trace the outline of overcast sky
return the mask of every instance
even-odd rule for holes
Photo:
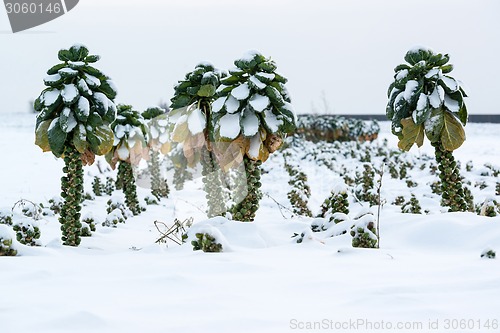
[[[79,4],[67,14],[53,21],[25,32],[12,34],[5,9],[0,7],[0,112],[27,112],[29,100],[36,98],[42,89],[46,70],[58,62],[56,51],[81,42],[103,58],[96,65],[114,80],[119,92],[117,102],[131,104],[140,111],[172,96],[174,83],[201,61],[208,60],[221,69],[233,68],[233,61],[248,50],[255,49],[275,60],[281,73],[289,79],[288,85],[297,113],[324,112],[326,103],[330,113],[384,113],[387,100],[386,92],[393,75],[393,68],[402,62],[407,49],[415,45],[424,45],[443,53],[449,53],[455,68],[453,75],[469,87],[468,110],[473,114],[493,113],[500,114],[500,30],[500,0],[423,0],[417,1],[395,0],[250,0],[80,0]]]

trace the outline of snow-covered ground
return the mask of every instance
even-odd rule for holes
[[[424,172],[410,171],[418,185],[413,191],[430,214],[417,215],[400,213],[400,207],[390,204],[397,195],[409,196],[410,188],[385,174],[381,196],[387,200],[381,212],[381,249],[353,249],[349,234],[326,239],[315,233],[313,238],[298,245],[290,236],[308,229],[312,219],[295,217],[286,209],[281,210],[270,197],[264,196],[255,223],[237,223],[220,218],[209,221],[224,237],[227,253],[194,252],[191,245],[155,244],[160,235],[154,225],[155,219],[170,224],[175,219],[194,218],[195,223],[206,223],[204,196],[199,178],[187,183],[184,190],[175,191],[158,206],[148,206],[147,211],[114,228],[98,227],[92,237],[84,238],[79,248],[61,246],[58,217],[44,217],[40,222],[42,247],[27,247],[16,244],[20,257],[0,257],[0,333],[61,332],[218,332],[356,332],[388,331],[431,332],[492,332],[500,330],[500,260],[480,259],[480,253],[488,247],[500,251],[500,217],[484,217],[471,213],[440,213],[439,198],[431,193]],[[21,198],[44,204],[59,193],[62,162],[34,145],[34,114],[0,114],[0,145],[3,158],[0,175],[0,210],[8,210]],[[463,163],[473,160],[474,170],[463,175],[474,184],[483,180],[481,169],[486,162],[500,166],[500,146],[496,141],[500,125],[469,124],[467,128],[468,140],[454,155]],[[315,214],[339,175],[324,166],[315,167],[314,161],[306,158],[300,165],[308,176],[312,194],[309,206]],[[286,195],[290,188],[281,157],[277,155],[268,161],[263,179],[263,191],[285,206],[290,207]],[[104,220],[107,197],[97,197],[96,201],[86,201],[83,213],[92,212],[98,220]],[[477,200],[494,196],[494,178],[487,177],[487,189],[472,188]],[[396,139],[389,133],[389,123],[383,123],[379,142],[387,137],[390,147],[396,147]],[[408,159],[417,159],[424,153],[433,153],[427,144],[421,151],[413,150]],[[138,189],[141,199],[148,194],[148,189]],[[86,177],[86,191],[90,191],[91,177]],[[348,169],[355,169],[354,161],[346,161]],[[96,173],[96,167],[91,167],[85,173]]]

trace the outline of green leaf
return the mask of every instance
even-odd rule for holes
[[[239,83],[241,78],[237,76],[233,75],[230,76],[221,80],[221,84],[228,86],[234,85]]]
[[[464,143],[465,139],[465,133],[464,129],[462,125],[456,117],[452,114],[448,112],[444,112],[444,124],[443,129],[441,135],[441,141],[444,148],[448,151],[453,151],[458,148]]]
[[[43,152],[47,152],[51,150],[48,138],[48,129],[52,120],[46,120],[42,122],[41,122],[36,129],[35,134],[35,144],[41,148]]]
[[[63,154],[65,146],[67,135],[61,128],[59,121],[59,117],[52,120],[52,121],[48,129],[48,140],[51,150],[56,157],[60,157]]]
[[[86,133],[87,133],[83,124],[79,124],[76,128],[74,133],[73,136],[73,144],[77,150],[79,152],[82,154],[87,150],[88,146],[87,138]]]
[[[264,72],[269,73],[273,73],[277,68],[276,64],[272,61],[266,61],[261,63],[256,66]]]
[[[72,55],[70,51],[65,49],[63,49],[58,52],[58,59],[65,62],[67,61],[71,61],[71,59]]]
[[[461,122],[464,126],[467,124],[468,118],[468,112],[465,103],[463,103],[461,108],[460,109],[458,113],[458,116]]]
[[[114,100],[116,97],[117,93],[114,89],[109,83],[109,80],[108,79],[101,81],[101,84],[97,90],[105,94],[110,100]]]
[[[80,122],[87,122],[89,116],[90,110],[90,104],[87,98],[83,96],[80,96],[79,101],[80,102],[76,103],[74,109],[76,117]]]
[[[90,114],[88,118],[87,123],[89,125],[93,128],[96,128],[102,125],[103,125],[103,121],[101,117],[98,113],[94,112]]]
[[[48,75],[52,75],[57,74],[59,70],[67,66],[63,63],[60,64],[58,64],[50,68],[47,72]]]
[[[104,155],[110,151],[113,146],[114,136],[113,132],[109,127],[105,125],[97,126],[93,131],[87,131],[86,136],[87,134],[87,140],[89,144],[91,150],[94,154],[99,155]]]
[[[445,74],[450,73],[453,69],[454,68],[452,64],[447,64],[449,65],[441,66],[442,73]]]
[[[410,117],[401,120],[401,124],[403,127],[402,133],[402,137],[398,143],[399,148],[405,151],[409,151],[414,144],[417,144],[418,148],[422,146],[424,137],[424,128],[423,124],[418,125],[414,123],[413,119]]]
[[[442,109],[432,109],[429,118],[424,122],[425,129],[425,133],[430,142],[437,142],[441,139],[441,134],[444,124],[444,115]]]
[[[285,105],[284,99],[283,98],[279,91],[274,87],[272,86],[266,86],[265,91],[266,94],[270,99],[274,106],[278,107],[279,108]]]
[[[404,70],[409,70],[411,67],[406,64],[401,64],[399,65],[394,68],[394,72],[398,73],[399,71]]]
[[[94,63],[100,60],[100,56],[98,55],[91,55],[87,56],[84,60],[85,62],[90,63]]]
[[[75,45],[71,47],[69,51],[70,51],[75,62],[76,61],[83,61],[87,56],[89,53],[88,49],[84,46],[80,45]]]
[[[87,73],[95,77],[102,81],[104,81],[100,79],[103,79],[104,77],[103,73],[99,70],[89,65],[82,67],[82,70],[86,73]]]
[[[214,95],[216,91],[215,85],[207,84],[201,86],[197,93],[198,96],[205,97],[210,97]]]

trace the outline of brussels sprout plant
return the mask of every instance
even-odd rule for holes
[[[435,155],[439,166],[442,190],[442,205],[448,207],[450,211],[467,211],[468,207],[465,198],[459,170],[453,156],[452,152],[461,146],[465,140],[465,134],[464,127],[467,123],[468,115],[464,100],[467,96],[460,82],[449,75],[453,69],[453,65],[449,64],[449,56],[435,53],[430,49],[419,47],[408,51],[405,57],[406,64],[401,64],[395,68],[394,82],[390,86],[388,92],[389,101],[386,110],[387,116],[392,122],[392,131],[400,140],[398,146],[402,149],[408,151],[415,143],[419,147],[423,145],[424,135],[428,138],[435,150]]]
[[[170,118],[174,126],[172,137],[173,141],[182,144],[184,154],[190,166],[199,161],[202,166],[203,182],[208,206],[207,213],[208,217],[226,214],[225,200],[222,194],[221,174],[210,144],[213,139],[210,129],[212,116],[211,105],[215,98],[216,90],[220,84],[220,80],[223,75],[220,71],[216,70],[212,64],[204,62],[197,65],[194,71],[186,74],[185,79],[181,81],[174,87],[175,93],[172,99]]]
[[[132,109],[131,105],[118,105],[118,111],[116,119],[111,126],[114,133],[114,140],[112,149],[106,155],[106,159],[114,170],[118,162],[118,170],[117,181],[124,193],[127,206],[134,215],[140,214],[141,210],[137,196],[136,186],[133,171],[133,165],[138,165],[141,160],[149,158],[148,148],[146,140],[147,136],[147,130],[145,122],[140,113]]]
[[[286,86],[287,79],[276,72],[277,67],[274,61],[255,51],[251,51],[242,58],[234,62],[236,68],[229,71],[230,75],[221,80],[221,85],[218,89],[218,98],[213,104],[213,134],[215,141],[215,151],[218,156],[218,161],[224,171],[243,162],[245,167],[247,192],[242,201],[236,202],[232,210],[233,218],[240,221],[253,221],[262,195],[260,191],[260,164],[266,161],[270,154],[274,152],[282,145],[285,135],[294,131],[296,127],[296,118]]]
[[[81,45],[75,45],[68,49],[59,50],[58,57],[61,62],[48,70],[44,83],[47,87],[35,101],[34,108],[38,113],[35,132],[36,136],[35,143],[45,152],[51,151],[56,157],[63,157],[65,164],[63,171],[66,175],[61,179],[61,195],[64,201],[59,220],[61,225],[63,245],[78,246],[80,242],[80,232],[81,228],[80,215],[83,190],[83,165],[92,165],[96,155],[106,154],[113,146],[113,133],[109,126],[116,118],[116,108],[113,101],[116,96],[116,90],[110,78],[91,65],[99,60],[99,56],[91,55],[86,47]]]

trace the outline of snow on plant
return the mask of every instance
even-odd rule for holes
[[[107,202],[107,208],[106,210],[108,214],[109,214],[116,209],[118,209],[121,211],[122,215],[125,219],[134,215],[124,202],[123,196],[119,195],[113,195]]]
[[[103,185],[99,176],[94,176],[94,178],[92,182],[92,190],[95,196],[102,196],[103,186]]]
[[[349,214],[349,204],[348,200],[347,187],[345,183],[341,180],[336,183],[329,197],[325,200],[321,206],[321,212],[317,217],[328,218],[330,222],[334,220],[335,213]]]
[[[12,221],[13,215],[11,211],[9,210],[0,210],[0,224],[4,224],[10,226],[12,225]]]
[[[121,210],[117,208],[108,213],[105,220],[102,224],[102,226],[107,227],[111,227],[116,228],[119,223],[125,223],[125,219],[126,219]]]
[[[106,159],[114,170],[118,162],[118,168],[117,183],[119,181],[121,188],[125,195],[125,202],[134,215],[138,215],[142,210],[138,202],[135,180],[133,172],[133,165],[138,165],[141,160],[149,158],[149,151],[147,145],[147,139],[148,131],[143,117],[129,105],[118,105],[118,111],[116,120],[111,125],[114,135],[114,140],[112,149],[106,155]]]
[[[61,179],[61,196],[65,199],[59,220],[62,225],[62,240],[64,245],[78,246],[80,242],[80,214],[83,190],[83,174],[82,165],[92,165],[96,155],[104,155],[111,149],[113,142],[113,134],[109,126],[116,118],[116,108],[113,101],[116,96],[116,90],[112,81],[99,70],[90,65],[99,60],[99,56],[91,55],[86,47],[81,45],[75,45],[70,48],[59,50],[58,57],[61,63],[54,66],[47,71],[48,76],[43,80],[47,87],[34,102],[34,109],[39,112],[36,123],[36,138],[35,143],[45,152],[51,151],[56,157],[63,157],[65,164],[63,171],[66,175]]]
[[[169,189],[166,180],[161,176],[160,165],[160,152],[165,155],[171,150],[171,143],[169,139],[168,126],[168,121],[165,109],[157,107],[151,107],[142,113],[143,118],[147,121],[148,135],[148,145],[150,149],[149,169],[151,177],[151,194],[158,200],[163,197],[167,198],[169,194]]]
[[[177,143],[182,144],[183,153],[187,160],[188,165],[192,166],[199,161],[202,165],[203,187],[206,193],[208,218],[220,215],[225,215],[227,209],[222,194],[221,173],[212,150],[213,134],[210,127],[212,120],[212,104],[216,96],[216,92],[222,78],[225,74],[218,70],[210,63],[204,62],[197,65],[193,71],[186,74],[185,79],[176,83],[174,96],[171,100],[173,111],[169,114],[169,118],[172,123],[172,140]]]
[[[13,223],[12,228],[16,233],[16,237],[17,241],[24,245],[33,246],[39,246],[41,245],[38,239],[40,238],[41,234],[38,222],[32,219],[25,218],[16,219]]]
[[[483,251],[480,256],[481,258],[490,259],[495,259],[496,257],[496,252],[493,250],[488,248]]]
[[[353,237],[352,242],[352,247],[371,248],[377,248],[378,244],[376,226],[376,219],[374,215],[370,213],[366,212],[362,212],[353,220],[354,224],[351,228],[350,234]]]
[[[222,252],[223,248],[221,244],[217,242],[216,238],[213,236],[207,233],[196,233],[196,239],[191,242],[193,246],[193,251],[201,250],[204,252]]]
[[[414,194],[411,194],[411,196],[410,200],[402,205],[401,210],[402,213],[421,214],[422,212],[420,204],[418,200]]]
[[[285,154],[285,168],[288,173],[290,177],[288,184],[292,186],[292,189],[288,192],[287,196],[293,208],[293,212],[298,215],[311,217],[312,213],[308,206],[308,201],[311,195],[311,191],[309,186],[307,183],[307,175],[301,171],[297,168],[287,163]]]
[[[82,237],[89,237],[93,234],[90,233],[97,231],[96,230],[95,220],[93,215],[92,212],[87,212],[82,218]]]
[[[448,75],[453,70],[453,66],[448,63],[450,56],[435,53],[431,50],[423,47],[419,47],[410,50],[406,53],[405,60],[408,64],[401,64],[395,68],[394,82],[390,86],[388,90],[389,101],[386,110],[387,116],[392,122],[392,132],[400,139],[398,146],[402,149],[408,151],[415,143],[419,148],[423,143],[425,135],[435,148],[435,154],[439,167],[442,184],[442,205],[449,207],[449,211],[467,211],[467,206],[464,196],[459,170],[453,157],[452,152],[461,146],[465,140],[465,132],[463,128],[466,124],[468,117],[467,109],[463,99],[467,96],[460,81]]]
[[[258,186],[260,182],[260,164],[268,159],[269,155],[274,152],[282,145],[284,137],[295,130],[296,117],[290,102],[290,97],[285,86],[287,79],[276,72],[276,65],[274,61],[266,58],[260,53],[254,51],[248,53],[242,58],[235,61],[236,68],[229,71],[230,75],[221,80],[221,85],[218,89],[218,99],[212,104],[213,122],[214,149],[221,167],[225,171],[244,163],[247,182],[247,193],[243,200],[235,204],[232,209],[233,218],[240,221],[253,221],[262,195]]]
[[[17,255],[17,251],[13,246],[13,239],[11,230],[8,226],[1,224],[0,225],[0,256],[15,256]]]
[[[480,207],[479,211],[479,215],[484,216],[490,217],[494,217],[500,214],[500,204],[493,198],[487,198]]]

